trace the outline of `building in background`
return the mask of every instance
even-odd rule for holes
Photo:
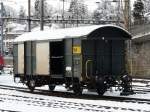
[[[13,40],[18,36],[26,32],[27,30],[27,26],[25,25],[14,23],[9,23],[8,25],[7,23],[6,30],[4,32],[4,38],[3,42],[4,48],[4,55],[11,55],[12,54],[13,44]]]

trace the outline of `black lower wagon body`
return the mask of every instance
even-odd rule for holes
[[[131,40],[131,35],[125,30],[119,27],[111,25],[107,25],[103,26],[91,26],[75,28],[69,28],[58,30],[51,32],[51,31],[47,34],[47,38],[41,39],[41,37],[35,39],[31,39],[23,40],[23,37],[31,38],[35,35],[32,32],[17,38],[14,45],[14,76],[20,78],[22,82],[26,84],[32,92],[36,86],[49,85],[49,90],[53,91],[56,85],[65,85],[67,89],[72,90],[77,94],[81,94],[83,89],[83,88],[92,89],[97,91],[99,95],[103,95],[105,91],[109,88],[117,85],[123,87],[123,92],[131,92],[131,78],[128,73],[126,65],[127,63],[126,59],[126,55],[127,47],[126,49],[127,41]],[[40,32],[40,36],[42,34],[48,33],[46,32]],[[55,36],[57,34],[56,38],[49,38]],[[59,36],[59,32],[61,38],[57,38]]]

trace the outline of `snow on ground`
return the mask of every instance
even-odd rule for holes
[[[150,105],[148,104],[123,102],[115,101],[96,100],[82,99],[65,98],[53,96],[40,95],[31,93],[14,90],[0,89],[0,112],[3,110],[11,111],[28,112],[60,112],[58,111],[65,112],[112,112],[134,112],[138,111],[143,112],[150,112]],[[13,86],[22,87],[26,88],[26,86],[20,83],[14,83],[13,75],[7,74],[1,74],[0,77],[0,85],[8,85]],[[150,99],[150,93],[148,94],[139,94],[129,95],[131,96],[129,97]],[[120,92],[114,91],[114,89],[111,93],[111,91],[106,92],[105,95],[108,96],[119,96]],[[67,91],[63,88],[65,87],[58,86],[56,89],[56,91]],[[42,89],[46,89],[47,91],[48,87],[46,86],[42,87],[40,88]],[[84,94],[87,94],[87,92],[85,89]],[[92,92],[89,94],[98,94],[96,93],[92,93]]]
[[[0,84],[5,85],[11,86],[22,87],[27,88],[26,85],[25,85],[21,83],[20,84],[18,79],[18,82],[17,80],[15,84],[14,80],[13,75],[3,74],[4,75],[0,75]],[[146,99],[150,99],[150,93],[148,94],[135,94],[127,96],[128,97],[137,98]],[[103,95],[108,96],[118,96],[122,97],[120,96],[120,91],[118,91],[113,88],[112,90],[108,91]],[[66,93],[66,89],[62,86],[57,86],[55,90],[56,91],[65,91]],[[95,92],[90,92],[86,90],[85,91],[84,89],[83,94],[92,94],[97,95],[97,93]],[[147,89],[147,84],[139,83],[135,83],[132,85],[136,84],[136,85],[138,84],[140,86],[144,86],[142,87]],[[37,89],[48,90],[48,86],[44,86],[42,87],[37,87]],[[125,96],[124,96],[123,97],[127,97]]]

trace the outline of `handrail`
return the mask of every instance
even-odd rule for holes
[[[91,60],[87,60],[86,63],[86,69],[85,67],[86,71],[86,78],[89,79],[90,79],[90,76],[88,76],[88,70],[87,72],[88,64],[94,62]]]

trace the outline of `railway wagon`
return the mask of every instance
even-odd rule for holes
[[[0,53],[0,71],[2,71],[4,67],[4,58]]]
[[[91,25],[93,26],[88,26],[73,28],[60,29],[41,31],[26,33],[22,35],[15,39],[14,44],[14,78],[19,77],[22,83],[25,83],[32,92],[37,87],[45,85],[49,86],[50,91],[54,90],[56,85],[64,85],[69,90],[73,90],[76,95],[81,94],[84,88],[91,89],[97,91],[99,95],[103,95],[108,88],[118,85],[122,87],[124,92],[131,92],[131,79],[129,75],[126,71],[126,41],[131,40],[131,35],[127,31],[120,27],[113,25]]]

